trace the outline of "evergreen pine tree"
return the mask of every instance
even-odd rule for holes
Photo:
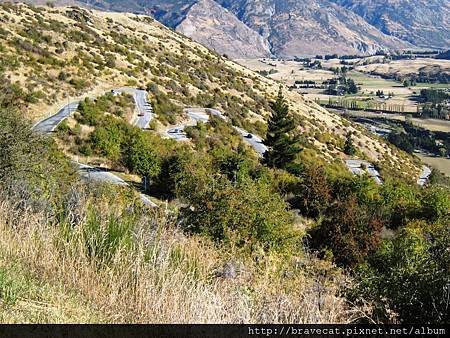
[[[344,146],[344,153],[351,156],[355,154],[356,153],[356,149],[353,143],[352,134],[350,131],[348,134],[347,132],[346,140]]]
[[[291,133],[295,128],[294,120],[289,114],[289,107],[283,95],[281,86],[276,101],[271,103],[271,107],[273,111],[271,118],[269,118],[267,135],[264,144],[268,147],[268,151],[264,155],[264,163],[270,167],[275,168],[284,169],[290,171],[296,171],[296,167],[294,161],[298,153],[301,149],[298,145],[296,138],[291,135]]]

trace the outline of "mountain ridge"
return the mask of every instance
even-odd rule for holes
[[[57,0],[53,3],[65,5],[72,4],[103,10],[125,12],[150,15],[167,26],[221,53],[234,58],[253,58],[270,56],[291,58],[299,56],[313,56],[317,54],[374,54],[379,51],[387,51],[424,48],[448,49],[450,45],[450,26],[449,22],[450,4],[448,0],[415,1],[381,0],[313,0],[309,1],[277,0],[136,0],[129,1],[113,0]],[[45,4],[46,0],[32,0],[27,2]]]
[[[125,13],[102,12],[71,7],[57,8],[4,5],[0,6],[1,21],[0,40],[2,46],[0,70],[9,81],[22,91],[27,100],[26,117],[36,120],[44,117],[45,112],[54,111],[71,100],[79,100],[125,86],[148,89],[152,93],[150,99],[156,103],[154,110],[161,124],[176,125],[181,116],[183,107],[213,107],[223,112],[236,126],[263,136],[267,118],[270,114],[268,100],[278,92],[280,83],[252,71],[169,29],[148,16]],[[384,168],[397,168],[403,173],[409,171],[414,176],[419,170],[412,158],[371,135],[361,127],[350,124],[341,117],[328,111],[300,94],[284,87],[286,99],[295,118],[298,129],[305,139],[305,157],[328,162],[345,157],[342,148],[344,137],[350,132],[357,136],[358,142],[357,146],[361,153]],[[321,134],[327,135],[324,139]]]

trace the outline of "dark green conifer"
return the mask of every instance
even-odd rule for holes
[[[352,134],[350,131],[348,134],[347,132],[346,140],[344,146],[344,153],[351,156],[355,154],[356,153],[356,149],[353,143]]]
[[[268,151],[264,155],[264,163],[270,167],[275,168],[284,169],[292,172],[296,167],[294,161],[298,153],[301,149],[298,145],[297,139],[292,134],[292,132],[295,128],[294,120],[289,114],[289,107],[283,95],[281,86],[276,101],[271,103],[271,107],[273,112],[268,124],[268,130],[264,144],[268,147]]]

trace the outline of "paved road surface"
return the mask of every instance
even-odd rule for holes
[[[164,133],[166,137],[173,139],[177,141],[186,141],[189,139],[184,129],[189,126],[195,126],[199,122],[205,123],[209,120],[209,116],[206,112],[205,114],[204,109],[197,108],[192,110],[190,109],[184,109],[185,114],[189,117],[189,120],[172,128],[167,129]]]
[[[146,129],[154,116],[153,111],[151,104],[147,100],[148,92],[144,90],[125,87],[121,87],[123,88],[115,89],[111,92],[116,93],[123,93],[123,92],[127,93],[132,94],[136,107],[138,111],[138,115],[134,121],[134,125],[141,129]]]
[[[144,116],[139,116],[136,120],[135,125],[142,129],[146,128],[153,117],[153,114],[151,106],[147,101],[147,91],[129,88],[121,88],[116,91],[119,92],[127,92],[132,93],[138,112]],[[37,132],[45,134],[53,132],[60,123],[74,112],[78,108],[79,102],[72,102],[60,109],[56,114],[37,123],[32,129]],[[129,184],[119,177],[111,173],[100,168],[96,168],[76,162],[79,168],[80,176],[81,176],[90,181],[94,181],[105,182],[117,185],[125,186],[129,186]],[[140,192],[140,197],[144,204],[150,207],[158,207],[145,195]],[[112,90],[114,94],[116,90]]]
[[[151,104],[147,100],[147,92],[143,90],[124,87],[122,88],[112,90],[112,93],[121,93],[125,92],[133,95],[133,98],[137,107],[138,115],[134,121],[134,125],[142,129],[146,129],[154,116]],[[42,133],[52,133],[60,123],[78,109],[79,101],[75,101],[66,105],[55,114],[37,123],[32,129],[37,132]]]
[[[167,130],[165,132],[166,137],[174,139],[178,141],[184,141],[189,139],[183,129],[188,126],[193,126],[197,124],[197,122],[207,122],[209,119],[209,114],[217,116],[221,118],[227,122],[227,118],[219,110],[208,108],[186,108],[184,111],[189,118],[189,121]],[[236,127],[234,127],[241,135],[246,143],[253,147],[258,154],[261,158],[268,149],[262,142],[261,138],[254,134],[252,134],[243,129]]]
[[[361,175],[366,172],[379,184],[383,184],[380,174],[374,167],[370,162],[359,160],[346,160],[346,164],[349,169],[353,174],[357,175]],[[365,169],[362,168],[365,167]]]
[[[93,181],[109,183],[122,186],[129,186],[129,184],[119,177],[101,168],[97,168],[77,162],[73,162],[79,167],[80,176],[88,180],[89,181]],[[149,197],[141,193],[139,193],[141,199],[144,204],[150,207],[157,207],[157,205],[149,199]]]
[[[427,182],[432,172],[432,170],[428,167],[424,165],[422,171],[422,172],[418,180],[417,179],[417,184],[421,186],[424,186]]]
[[[79,102],[72,102],[60,109],[56,114],[37,123],[32,129],[37,132],[45,134],[53,132],[56,128],[61,122],[72,114],[78,108]]]
[[[250,133],[249,133],[243,129],[237,127],[233,127],[241,134],[245,142],[252,146],[259,155],[261,158],[268,149],[263,143],[262,139],[258,136],[254,134]]]

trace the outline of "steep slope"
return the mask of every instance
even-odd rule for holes
[[[75,8],[51,8],[4,4],[0,8],[0,73],[15,85],[11,87],[22,94],[26,107],[22,110],[28,117],[36,119],[46,116],[71,100],[97,94],[126,85],[147,88],[153,93],[151,99],[155,99],[156,93],[163,93],[167,101],[165,114],[172,114],[171,119],[182,119],[181,107],[190,106],[214,107],[224,112],[236,125],[248,130],[263,134],[265,121],[269,113],[268,100],[276,95],[280,84],[251,71],[166,28],[149,17],[140,15],[92,11]],[[291,92],[284,88],[291,110],[295,114],[298,130],[304,138],[304,155],[310,160],[342,163],[344,138],[348,132],[354,133],[355,143],[361,155],[392,171],[397,170],[412,177],[418,175],[419,169],[410,157],[338,116],[329,112],[295,92]]]
[[[385,33],[399,38],[418,46],[430,48],[448,48],[450,45],[450,1],[446,0],[342,0],[331,0],[334,2],[351,10]]]
[[[191,37],[196,41],[201,43],[209,47],[222,54],[226,54],[234,58],[243,58],[266,57],[270,56],[270,47],[267,40],[263,39],[260,35],[245,25],[234,15],[212,0],[200,0],[190,8],[183,21],[176,27],[176,30],[187,36]]]
[[[311,55],[333,53],[343,54],[372,53],[382,49],[402,49],[410,46],[402,41],[384,34],[350,11],[325,0],[300,1],[286,0],[243,0],[239,1],[219,0],[222,5],[236,13],[240,19],[270,41],[273,53],[280,56],[290,57],[297,55]]]
[[[266,56],[269,45],[274,55],[287,57],[333,53],[346,54],[373,53],[379,50],[411,48],[409,43],[383,33],[350,10],[340,6],[328,0],[295,1],[291,0],[157,0],[134,0],[130,1],[112,0],[77,0],[85,6],[102,9],[148,14],[165,24],[222,53],[240,58]]]

